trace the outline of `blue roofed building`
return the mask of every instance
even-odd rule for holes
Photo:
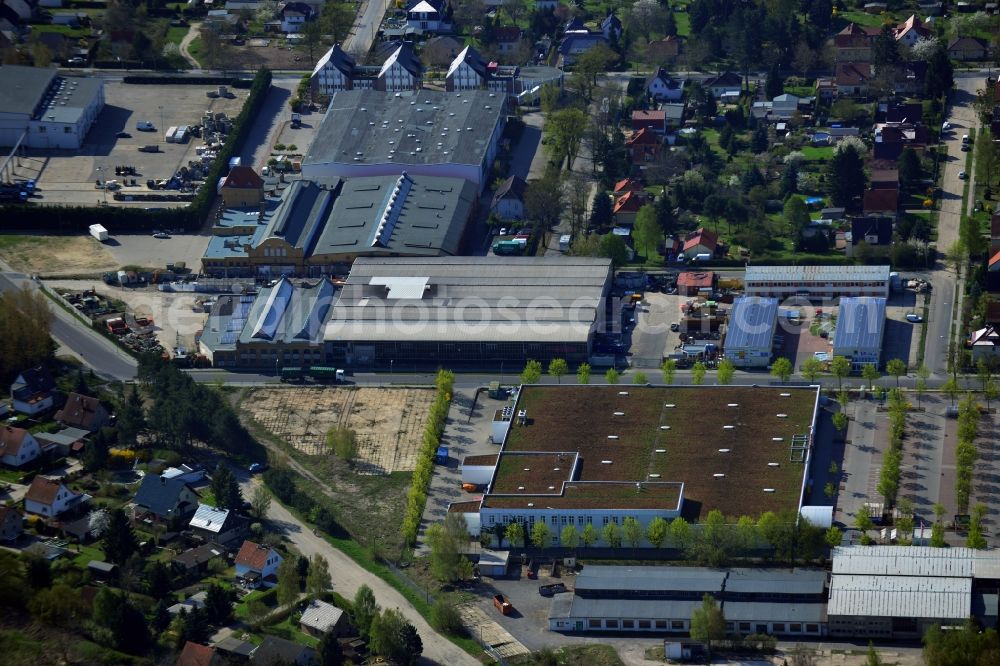
[[[886,316],[886,299],[879,297],[860,297],[854,298],[844,297],[840,299],[838,316],[833,343],[833,356],[845,356],[851,360],[852,371],[860,372],[866,364],[879,366],[884,335]]]
[[[732,312],[728,322],[723,348],[724,357],[738,367],[766,367],[770,361],[777,320],[778,299],[763,297],[739,297],[734,300]]]
[[[262,290],[256,295],[222,295],[213,307],[199,342],[201,352],[217,367],[266,368],[297,367],[323,364],[323,334],[337,291],[333,283],[326,279],[314,284],[294,284],[286,278],[281,278],[276,284]]]

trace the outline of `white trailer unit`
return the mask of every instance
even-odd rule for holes
[[[188,140],[189,130],[189,126],[180,126],[175,133],[173,139],[175,143],[183,143]]]
[[[176,133],[178,128],[174,126],[169,127],[164,136],[165,142],[172,143],[174,142],[174,137]]]
[[[109,234],[107,230],[102,225],[98,224],[94,224],[89,226],[89,232],[92,237],[101,242],[107,241],[109,238]]]

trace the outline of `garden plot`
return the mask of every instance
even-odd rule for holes
[[[265,388],[255,390],[242,406],[256,422],[306,455],[323,455],[329,453],[326,444],[326,433],[334,426],[345,426],[357,432],[358,443],[357,470],[364,474],[386,474],[399,471],[412,471],[415,467],[420,443],[434,391],[427,389],[348,387],[328,388]]]

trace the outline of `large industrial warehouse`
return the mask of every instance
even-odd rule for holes
[[[860,266],[748,266],[745,275],[745,295],[784,298],[797,296],[807,299],[837,298],[845,296],[852,297],[877,297],[888,298],[890,286],[890,266]]]
[[[445,363],[448,367],[503,367],[504,362],[511,373],[519,372],[527,358],[542,361],[563,357],[573,367],[589,359],[594,333],[606,323],[606,303],[611,284],[611,264],[609,259],[579,258],[441,257],[437,258],[357,258],[327,324],[325,337],[329,363],[338,367],[361,368],[433,368]]]
[[[366,176],[397,176],[403,171],[416,175],[464,178],[484,190],[497,151],[505,120],[503,95],[481,90],[454,92],[419,91],[392,94],[370,90],[344,90],[336,93],[302,165],[302,173],[305,178],[325,180]]]
[[[0,146],[13,147],[20,142],[22,147],[41,149],[78,149],[84,142],[87,134],[105,104],[103,79],[99,77],[61,77],[55,69],[2,64],[0,68],[0,133]]]
[[[499,524],[547,522],[556,537],[570,523],[580,531],[589,523],[600,529],[610,521],[620,525],[626,517],[634,517],[644,528],[655,516],[669,520],[681,515],[690,522],[702,521],[713,508],[728,516],[758,516],[767,511],[801,511],[818,404],[818,387],[628,387],[627,391],[615,386],[523,386],[512,403],[496,413],[492,439],[502,444],[498,458],[477,456],[463,465],[463,483],[487,485],[478,510],[462,507],[470,524],[491,531]]]
[[[865,365],[879,366],[883,343],[886,318],[886,298],[841,298],[839,305],[839,312],[833,342],[833,355],[846,357],[851,360],[852,371],[861,371]]]
[[[783,636],[822,636],[827,632],[825,607],[827,572],[817,569],[714,569],[698,567],[622,566],[586,565],[576,578],[573,593],[557,595],[553,600],[549,616],[549,630],[568,632],[595,632],[612,631],[631,632],[688,633],[693,612],[701,603],[703,595],[708,594],[716,599],[726,619],[726,634],[765,634]]]
[[[777,322],[778,300],[774,298],[752,297],[739,297],[734,300],[731,314],[729,318],[723,347],[725,358],[729,360],[737,367],[766,367],[770,361]]]
[[[959,626],[973,617],[987,627],[996,627],[998,596],[1000,592],[1000,554],[966,548],[948,548],[887,546],[867,547],[854,546],[834,549],[828,608],[829,631],[832,636],[901,639],[919,639],[931,625]]]

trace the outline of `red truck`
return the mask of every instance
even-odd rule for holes
[[[496,594],[493,598],[494,606],[500,611],[502,615],[510,615],[513,610],[512,604],[509,601],[503,594]]]

